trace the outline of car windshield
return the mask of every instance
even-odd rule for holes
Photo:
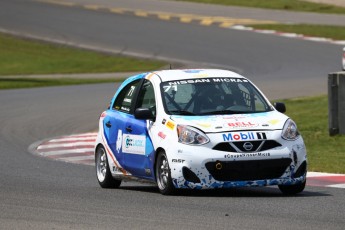
[[[272,110],[267,102],[259,92],[248,80],[240,78],[228,78],[220,77],[218,78],[205,78],[189,79],[164,82],[161,83],[161,88],[164,107],[167,114],[176,115],[186,115],[190,116],[226,114],[232,114],[255,113],[271,111]]]

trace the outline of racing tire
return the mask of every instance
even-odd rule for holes
[[[95,155],[95,164],[97,179],[99,183],[102,188],[117,188],[121,185],[121,180],[116,179],[112,177],[109,166],[106,152],[103,146],[101,146],[97,148]]]
[[[155,170],[156,180],[160,193],[164,195],[172,195],[176,193],[176,189],[172,183],[171,172],[166,154],[164,151],[160,151],[158,154],[156,161]]]
[[[294,195],[299,193],[303,191],[305,187],[306,183],[306,179],[304,182],[300,184],[290,185],[278,185],[279,188],[282,193],[286,195]]]

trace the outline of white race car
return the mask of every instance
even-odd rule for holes
[[[101,114],[99,121],[99,130],[95,148],[95,156],[97,179],[102,188],[119,187],[122,180],[136,179],[150,181],[156,183],[161,193],[166,195],[172,194],[179,189],[205,189],[278,185],[281,191],[286,194],[295,194],[303,191],[306,183],[307,161],[305,145],[295,123],[285,115],[285,104],[277,103],[273,106],[249,80],[231,71],[210,69],[191,69],[187,70],[165,70],[140,74],[129,78],[123,82],[115,94],[108,109]]]

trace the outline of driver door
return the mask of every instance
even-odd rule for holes
[[[123,131],[123,139],[122,150],[124,157],[124,162],[126,169],[134,175],[140,177],[149,178],[153,178],[153,162],[154,150],[151,138],[149,134],[149,130],[151,126],[153,121],[136,119],[133,114],[131,114],[125,124],[125,128]],[[139,91],[134,110],[137,108],[149,108],[155,116],[156,114],[156,108],[155,95],[153,86],[151,82],[145,79]]]

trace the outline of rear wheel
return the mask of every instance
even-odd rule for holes
[[[107,155],[103,146],[101,146],[97,148],[95,156],[95,162],[97,178],[99,183],[102,188],[117,188],[121,185],[121,180],[118,180],[112,177],[109,167],[108,162]]]
[[[163,195],[171,195],[175,193],[176,189],[173,184],[172,181],[171,177],[171,173],[169,165],[168,160],[164,151],[160,151],[158,154],[156,162],[155,170],[156,180],[158,187],[160,191]]]
[[[278,185],[279,188],[282,193],[288,195],[294,195],[299,193],[303,191],[305,187],[306,183],[306,179],[304,182],[300,184],[290,185]]]

